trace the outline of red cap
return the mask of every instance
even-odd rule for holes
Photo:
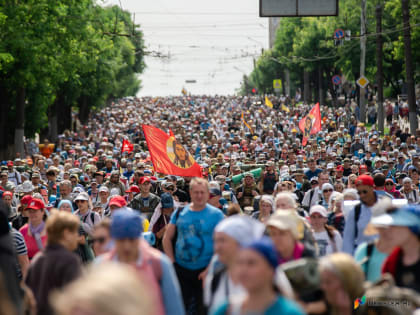
[[[127,194],[129,192],[140,193],[140,190],[138,186],[136,185],[132,185],[127,191],[126,189]]]
[[[145,182],[149,182],[150,184],[151,180],[149,177],[145,176],[143,176],[139,181],[140,184],[144,184]]]
[[[338,165],[336,168],[336,171],[344,171],[344,167],[342,165]]]
[[[33,198],[31,202],[29,204],[27,208],[27,210],[32,209],[37,210],[41,210],[45,208],[44,202],[42,200],[35,198]]]
[[[26,205],[30,204],[33,198],[31,195],[25,195],[20,201],[21,204]]]
[[[359,169],[362,170],[363,169],[367,170],[367,165],[360,165]]]
[[[8,161],[7,164],[7,166],[13,166],[14,165],[13,161]]]
[[[117,195],[119,196],[115,196],[110,199],[109,206],[111,206],[113,205],[118,207],[119,208],[125,207],[127,204],[127,203],[124,197]]]
[[[356,186],[362,185],[369,186],[374,186],[374,181],[372,177],[368,175],[364,174],[359,176],[358,176],[355,181]]]
[[[13,193],[10,191],[5,191],[2,196],[3,199],[6,195],[7,196],[13,197]]]

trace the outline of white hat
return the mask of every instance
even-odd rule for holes
[[[79,193],[74,200],[75,201],[80,200],[89,201],[89,195],[85,192],[81,192],[83,193]]]
[[[329,183],[325,183],[322,185],[322,189],[321,190],[323,191],[327,189],[331,189],[334,190],[333,186]]]
[[[265,227],[263,224],[258,221],[247,216],[238,215],[234,215],[223,220],[215,227],[215,232],[221,232],[226,234],[237,241],[239,244],[244,245],[262,237],[264,233]]]
[[[103,184],[99,189],[99,193],[102,192],[109,192],[109,190],[107,186],[103,186]]]
[[[25,181],[19,186],[21,186],[20,191],[24,193],[28,193],[33,191],[34,190],[34,186],[32,184],[29,180]]]
[[[294,214],[295,210],[281,210],[277,211],[272,215],[271,216],[267,222],[267,226],[271,226],[280,230],[289,230],[296,239],[300,238],[299,237],[298,226],[298,220],[295,213]]]
[[[334,169],[335,168],[334,163],[328,163],[327,165],[327,169]]]
[[[315,205],[311,207],[310,211],[310,215],[312,215],[314,213],[318,213],[324,217],[325,218],[329,217],[328,216],[327,210],[321,205]]]

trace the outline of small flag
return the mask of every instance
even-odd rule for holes
[[[187,92],[185,88],[182,88],[181,92],[184,96],[187,95]]]
[[[268,98],[269,97],[265,96],[265,105],[269,107],[269,108],[273,108],[273,104],[272,103]]]
[[[321,120],[320,107],[318,102],[311,110],[308,115],[302,118],[299,122],[299,128],[303,134],[302,144],[304,147],[307,143],[307,139],[312,135],[315,134],[321,130]]]
[[[196,162],[192,156],[175,138],[170,131],[171,135],[166,134],[165,132],[155,127],[146,125],[142,125],[143,130],[155,172],[170,175],[174,175],[190,177],[202,177],[201,167]]]
[[[126,152],[131,153],[134,149],[134,147],[132,143],[127,140],[124,139],[122,145],[121,153]]]
[[[251,133],[252,134],[254,133],[252,128],[246,121],[244,117],[244,113],[242,111],[241,113],[241,119],[244,124],[249,130]]]
[[[286,106],[283,104],[281,106],[281,110],[288,113],[290,112],[290,109]]]

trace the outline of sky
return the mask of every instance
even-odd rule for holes
[[[153,57],[153,54],[145,57],[146,69],[140,76],[143,85],[137,96],[155,96],[180,95],[183,87],[191,94],[226,95],[232,95],[239,88],[243,75],[251,73],[253,66],[253,58],[258,58],[262,50],[268,48],[268,18],[259,18],[259,0],[214,0],[208,1],[194,0],[105,0],[104,5],[119,5],[125,10],[135,13],[135,23],[139,25],[144,34],[145,45],[148,52],[160,53],[164,58]],[[195,80],[197,83],[186,83],[185,80]]]

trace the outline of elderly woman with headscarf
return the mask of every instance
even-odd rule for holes
[[[210,265],[208,274],[205,281],[204,295],[205,303],[210,310],[214,310],[230,297],[239,293],[245,293],[244,289],[237,281],[234,275],[233,270],[234,265],[239,252],[242,246],[255,240],[260,238],[264,234],[265,226],[259,222],[249,217],[240,215],[236,215],[223,220],[216,227],[214,233],[214,246],[215,254]],[[282,285],[291,288],[284,276],[282,279],[288,284]]]
[[[71,201],[69,200],[61,200],[58,205],[58,210],[73,213],[74,211],[73,205]]]
[[[273,212],[274,208],[274,202],[273,198],[269,195],[264,195],[260,198],[259,205],[259,209],[258,211],[253,213],[252,217],[263,223],[265,223],[269,218]]]

